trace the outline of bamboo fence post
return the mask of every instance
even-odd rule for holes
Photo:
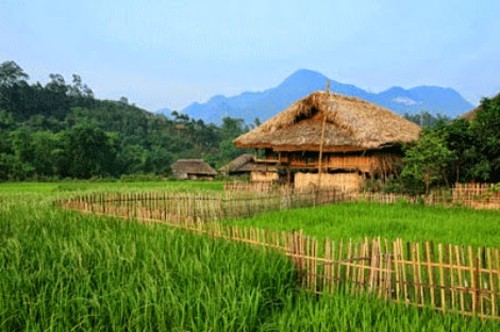
[[[435,308],[436,306],[435,302],[434,283],[434,279],[432,267],[431,254],[431,248],[429,242],[426,241],[425,244],[427,262],[428,282],[429,282],[430,298],[432,307]]]
[[[393,245],[394,259],[393,261],[395,273],[395,277],[396,301],[399,302],[400,300],[400,291],[401,293],[400,284],[401,280],[400,273],[401,255],[399,247],[399,239],[397,239],[393,241]]]
[[[368,239],[369,238],[365,237],[363,242],[361,245],[360,256],[360,262],[361,268],[359,274],[358,281],[359,289],[364,292],[365,286],[366,264],[366,260],[368,255],[368,245],[369,247]]]
[[[317,286],[318,286],[317,282],[318,278],[318,268],[317,264],[318,248],[318,243],[316,238],[314,238],[312,239],[313,245],[313,256],[312,254],[313,260],[313,273],[312,277],[313,285],[312,285],[314,290],[316,291],[318,290]]]
[[[331,270],[330,268],[332,264],[331,253],[331,246],[330,248],[331,243],[329,239],[327,237],[324,241],[325,258],[324,267],[324,274],[322,288],[323,290],[329,292],[327,293],[331,293]]]
[[[445,282],[443,266],[443,250],[442,245],[440,242],[438,245],[439,269],[440,283],[441,292],[440,290],[441,296],[441,308],[444,313],[446,309],[446,299],[445,286],[446,288]]]
[[[418,269],[417,260],[417,251],[418,243],[411,243],[411,268],[413,272],[413,282],[414,288],[413,286],[414,291],[413,298],[418,304],[419,302],[419,288],[421,287],[417,269]]]
[[[393,254],[391,254],[392,250],[390,250],[389,243],[386,237],[385,239],[386,255],[387,259],[386,264],[385,278],[386,282],[386,299],[389,300],[392,298],[393,289],[392,282],[392,275],[394,271],[393,266]]]
[[[468,246],[469,262],[469,270],[471,282],[471,288],[470,292],[472,296],[472,313],[475,314],[477,313],[477,298],[476,293],[477,289],[475,273],[474,262],[474,257],[473,250],[471,246]]]
[[[372,248],[370,264],[369,288],[369,292],[374,292],[374,288],[376,287],[376,279],[377,273],[376,269],[380,267],[380,263],[379,262],[380,258],[379,245],[378,241],[374,238],[372,241]]]
[[[456,298],[455,294],[456,290],[456,285],[454,273],[455,265],[453,262],[453,254],[452,245],[448,243],[447,247],[448,253],[448,254],[449,276],[450,274],[450,299],[451,309],[453,312],[456,308]]]
[[[458,282],[461,287],[459,291],[460,312],[462,313],[466,312],[469,301],[469,284],[467,280],[467,274],[468,268],[466,259],[467,259],[464,246],[456,246],[455,249],[457,264],[460,268],[457,272]]]
[[[495,290],[495,286],[493,274],[494,270],[492,269],[494,268],[492,263],[491,252],[491,248],[486,248],[486,253],[487,263],[489,271],[489,280],[491,295],[491,300],[490,298],[491,304],[491,315],[494,316],[496,315],[496,300],[495,295],[496,297]]]
[[[342,277],[342,265],[341,261],[343,258],[343,240],[340,240],[339,242],[338,257],[337,261],[339,262],[337,265],[337,273],[336,286],[337,290],[339,288]]]
[[[419,303],[423,305],[425,303],[424,296],[424,291],[423,282],[422,271],[421,254],[420,250],[421,244],[422,243],[418,242],[416,244],[416,259],[417,273],[415,279],[415,280],[418,285],[419,295],[416,296],[418,299],[417,303]]]
[[[360,252],[357,244],[354,244],[354,254],[353,259],[356,259],[356,261],[353,261],[352,271],[352,275],[351,280],[352,280],[351,285],[351,293],[355,293],[357,291],[359,275],[358,276],[359,266],[358,268],[359,263],[359,259],[360,257],[359,252]]]
[[[352,255],[352,238],[350,238],[349,241],[347,254],[346,267],[346,272],[345,279],[348,285],[346,285],[350,288],[352,288],[351,275]]]
[[[401,265],[402,273],[404,300],[406,304],[409,300],[408,291],[408,287],[406,275],[406,263],[407,263],[406,259],[407,253],[405,256],[405,253],[402,239],[399,239],[399,248],[401,253],[402,261],[401,259],[402,264]]]
[[[384,293],[385,279],[385,275],[384,271],[386,267],[385,265],[386,261],[385,252],[387,252],[383,250],[383,243],[380,238],[381,237],[378,237],[378,241],[380,250],[379,255],[379,267],[377,272],[378,278],[377,276],[378,281],[377,285],[378,295],[380,297],[385,294]]]
[[[481,293],[482,285],[481,270],[480,272],[481,266],[481,257],[482,257],[481,253],[482,251],[480,246],[477,250],[477,254],[475,262],[475,279],[476,293],[475,291],[476,302],[479,308],[479,312],[482,318],[483,312],[483,307]]]
[[[331,260],[332,260],[330,264],[330,279],[331,277],[330,285],[330,289],[332,293],[335,289],[335,264],[339,264],[334,262],[337,260],[336,259],[335,257],[336,251],[336,246],[335,241],[331,241],[330,244],[331,242],[330,248],[331,246]]]

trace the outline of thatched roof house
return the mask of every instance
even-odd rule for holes
[[[387,109],[360,99],[322,91],[317,91],[298,101],[282,112],[251,131],[237,138],[233,142],[237,147],[247,149],[264,149],[267,162],[273,162],[287,172],[288,181],[294,181],[292,173],[304,172],[309,173],[319,172],[319,166],[325,172],[335,173],[342,172],[356,172],[360,175],[385,175],[393,170],[394,163],[402,157],[401,145],[418,139],[420,127]],[[320,148],[322,152],[322,161],[319,161]]]
[[[247,173],[252,171],[255,160],[254,154],[242,154],[227,164],[218,169],[220,173],[227,175]]]
[[[171,166],[174,177],[180,179],[196,179],[213,180],[218,173],[207,163],[200,159],[179,159]]]
[[[251,154],[243,154],[241,155],[222,167],[218,170],[223,174],[228,176],[237,175],[249,175],[252,181],[277,181],[278,179],[277,169],[276,166],[257,162],[255,155]]]
[[[337,94],[317,91],[290,106],[290,107],[253,130],[237,138],[233,142],[238,148],[246,148],[272,149],[276,151],[319,151],[320,146],[323,116],[326,117],[323,151],[362,151],[372,149],[378,149],[396,144],[412,142],[418,138],[420,128],[415,124],[409,121],[387,109],[354,97],[349,97]]]

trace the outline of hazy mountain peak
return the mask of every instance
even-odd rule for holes
[[[307,69],[299,69],[287,77],[280,85],[280,86],[284,86],[288,84],[293,83],[299,82],[302,84],[314,83],[315,84],[320,81],[322,81],[325,83],[328,78],[319,72]]]
[[[195,119],[201,119],[206,122],[221,123],[222,116],[229,116],[235,118],[243,118],[246,123],[253,123],[254,119],[258,118],[262,121],[266,120],[285,109],[296,101],[315,91],[325,89],[328,78],[319,72],[307,69],[299,69],[290,75],[278,86],[259,92],[244,92],[237,96],[227,97],[219,95],[213,96],[208,102],[201,104],[195,102],[181,111]],[[345,95],[357,97],[390,109],[400,114],[427,111],[432,114],[442,114],[453,118],[473,108],[460,94],[453,89],[433,86],[419,86],[409,89],[396,86],[379,93],[371,93],[355,86],[331,80],[331,91]]]

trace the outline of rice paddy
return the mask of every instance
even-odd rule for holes
[[[407,241],[431,241],[451,244],[496,247],[500,246],[500,211],[476,210],[465,208],[448,208],[437,206],[413,205],[404,203],[386,204],[355,202],[357,203],[340,203],[329,205],[281,211],[271,212],[249,218],[228,222],[232,224],[241,224],[280,231],[291,230],[303,230],[305,234],[314,236],[320,239],[327,238],[338,240],[343,239],[361,240],[366,236],[370,238],[379,236],[394,239],[400,237]]]
[[[70,194],[75,190],[95,190],[91,184],[67,184],[43,184],[23,187],[22,194],[12,188],[0,187],[0,331],[139,330],[178,331],[329,331],[337,330],[432,331],[495,331],[499,323],[454,315],[443,315],[434,311],[387,303],[367,297],[336,294],[329,296],[316,296],[302,292],[296,284],[295,275],[291,262],[276,252],[191,234],[159,225],[146,225],[114,218],[85,215],[54,208],[51,202],[56,198]],[[287,218],[280,221],[331,217],[333,207],[319,207],[316,218],[309,208],[279,212]],[[487,220],[486,232],[466,235],[460,241],[472,241],[481,233],[493,245],[498,237],[498,226]],[[171,183],[167,190],[197,190],[199,184]],[[346,206],[345,216],[355,217],[370,206]],[[263,225],[277,221],[272,213],[244,221],[256,224],[261,217]],[[117,190],[142,190],[147,184],[115,184]],[[473,210],[460,212],[454,220],[458,222]],[[154,188],[164,189],[165,183],[157,183]],[[356,234],[343,229],[339,235]],[[399,231],[393,227],[385,227],[394,234]],[[213,182],[208,190],[219,190]],[[380,226],[371,232],[380,232],[385,229]],[[423,235],[436,234],[436,228]],[[367,224],[360,234],[371,229]],[[471,233],[467,227],[463,233]]]

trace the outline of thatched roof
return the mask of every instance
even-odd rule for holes
[[[212,175],[214,176],[218,173],[208,164],[200,159],[180,159],[171,165],[172,170],[174,174],[183,174],[204,175]]]
[[[237,138],[233,142],[238,148],[270,148],[276,151],[319,151],[323,117],[326,116],[325,135],[323,147],[324,151],[351,151],[381,148],[388,145],[412,142],[418,139],[420,128],[415,124],[409,121],[387,109],[357,98],[321,91],[317,91],[293,104],[285,110],[251,131]]]
[[[219,169],[220,172],[225,174],[246,173],[254,171],[274,171],[277,169],[272,165],[267,165],[259,164],[256,160],[254,154],[243,154],[233,160]]]
[[[250,171],[248,165],[254,162],[254,155],[250,154],[243,154],[241,155],[219,169],[220,172],[228,174],[234,172],[246,171]]]

